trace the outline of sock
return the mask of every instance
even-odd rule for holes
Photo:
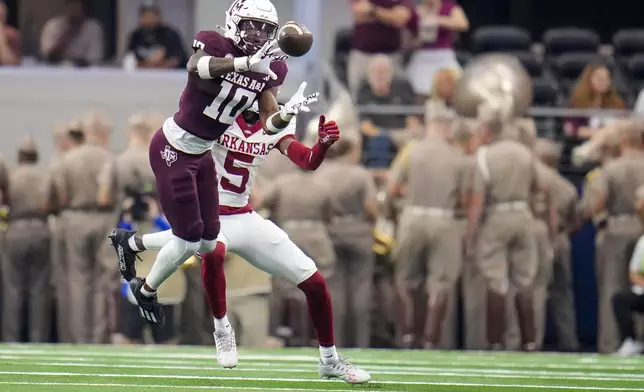
[[[145,286],[146,285],[142,286],[140,291],[143,295],[147,297],[151,297],[156,295],[156,290],[152,291],[146,290]]]
[[[323,363],[326,364],[337,362],[339,359],[335,346],[326,347],[320,346],[319,349],[321,358]]]
[[[223,318],[219,319],[218,318],[214,318],[215,331],[222,331],[229,334],[233,332],[232,327],[227,317],[227,315],[224,315]]]
[[[192,256],[199,248],[201,242],[188,242],[173,235],[171,240],[161,248],[153,265],[145,281],[149,287],[155,290],[177,270],[179,266]]]
[[[202,255],[203,259],[201,267],[202,282],[212,316],[216,319],[223,319],[226,315],[227,310],[226,301],[226,281],[224,269],[224,262],[226,251],[224,243],[218,242],[214,251],[206,253]]]
[[[316,331],[318,342],[321,347],[334,347],[333,311],[331,299],[326,282],[320,272],[316,271],[310,278],[298,285],[298,288],[303,291],[306,297],[309,316]]]
[[[136,252],[141,252],[146,250],[146,249],[142,242],[142,239],[136,236],[137,235],[133,235],[129,237],[128,241],[128,245],[130,249]]]
[[[141,238],[143,246],[147,249],[160,249],[168,243],[169,243],[174,236],[171,230],[162,231],[154,233],[144,234]],[[130,246],[133,245],[129,242]],[[131,240],[134,236],[129,239]]]

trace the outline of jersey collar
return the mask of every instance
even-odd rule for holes
[[[236,119],[237,124],[240,128],[245,137],[247,138],[253,135],[259,131],[263,128],[262,122],[261,121],[257,121],[257,123],[251,126],[248,125],[244,120],[242,116],[238,116]]]

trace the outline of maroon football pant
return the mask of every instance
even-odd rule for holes
[[[158,199],[162,210],[171,226],[174,235],[189,242],[197,242],[202,239],[209,240],[216,240],[220,226],[219,220],[218,187],[215,164],[210,151],[197,155],[186,154],[172,147],[160,128],[152,138],[149,150],[150,163],[156,179]]]

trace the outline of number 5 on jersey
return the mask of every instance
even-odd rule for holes
[[[220,181],[220,185],[224,190],[238,194],[244,194],[250,177],[250,172],[246,167],[238,165],[240,163],[252,164],[255,157],[253,156],[233,151],[228,151],[224,164],[225,173],[221,173],[222,176]],[[240,178],[239,185],[234,184],[232,181],[231,174]]]
[[[233,88],[233,84],[225,80],[221,80],[221,88],[217,97],[213,100],[212,104],[204,109],[203,114],[223,124],[231,125],[242,112],[251,106],[256,96],[256,93],[240,88]]]

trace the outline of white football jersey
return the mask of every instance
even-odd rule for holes
[[[285,130],[275,135],[264,134],[260,121],[253,126],[248,126],[240,115],[236,120],[217,141],[212,148],[212,153],[215,161],[219,186],[219,202],[220,206],[245,207],[249,202],[250,193],[259,167],[266,159],[268,155],[284,137],[295,134],[296,122],[294,118]]]

